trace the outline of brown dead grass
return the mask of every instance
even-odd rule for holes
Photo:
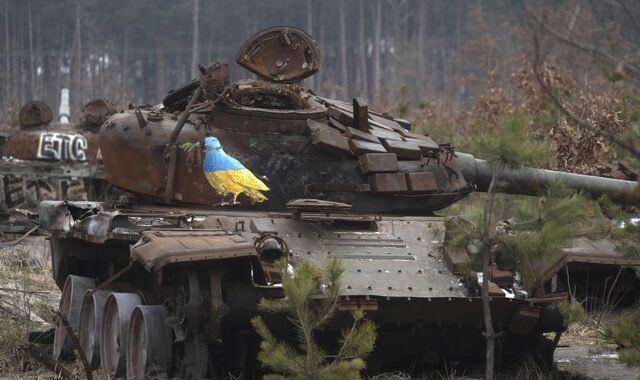
[[[563,334],[558,344],[567,346],[578,345],[592,346],[595,349],[610,349],[615,350],[616,345],[605,339],[604,334],[605,324],[597,324],[595,321],[587,319],[584,323],[575,323],[569,326],[567,330]]]
[[[57,307],[60,295],[51,275],[51,265],[48,252],[48,245],[44,237],[38,236],[28,238],[15,246],[0,249],[0,373],[7,378],[22,379],[30,378],[37,379],[49,378],[47,370],[41,367],[30,358],[24,349],[28,332],[48,329],[52,320],[52,314],[50,310]],[[13,240],[14,236],[4,236],[5,240]]]

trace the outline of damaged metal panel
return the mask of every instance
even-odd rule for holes
[[[529,335],[533,333],[540,318],[540,307],[533,305],[520,305],[520,307],[515,315],[511,321],[509,327],[509,332],[519,335]]]
[[[437,191],[438,187],[434,173],[424,172],[419,173],[408,173],[404,176],[406,176],[407,187],[409,192],[420,193],[432,192]]]
[[[334,215],[320,219],[299,221],[286,218],[262,217],[256,214],[244,217],[224,216],[209,216],[198,224],[198,228],[220,228],[232,231],[242,226],[237,232],[248,240],[253,234],[276,233],[287,243],[290,255],[289,261],[295,266],[302,261],[311,261],[320,267],[328,257],[340,257],[347,268],[342,280],[343,289],[341,293],[345,296],[368,296],[426,298],[433,297],[461,297],[464,292],[459,279],[450,272],[442,256],[442,247],[444,236],[444,220],[440,218],[418,217],[395,218],[391,217],[372,217],[352,215]]]
[[[399,170],[397,158],[395,154],[391,153],[367,153],[369,154],[364,154],[359,157],[361,171],[365,174],[372,173],[393,173]]]
[[[358,156],[362,155],[366,153],[387,153],[386,149],[382,145],[378,143],[368,142],[361,140],[353,139],[349,142],[351,150],[354,155]]]
[[[101,202],[80,202],[58,201],[44,201],[40,203],[39,214],[39,219],[41,226],[53,234],[70,232],[75,223],[77,218],[93,210],[102,210],[105,205]]]
[[[69,163],[38,161],[8,160],[3,159],[0,162],[0,173],[17,177],[23,177],[27,179],[60,178],[79,178],[104,179],[104,168],[99,164],[86,162],[70,164]]]
[[[254,35],[243,44],[237,53],[236,61],[242,66],[261,77],[270,79],[275,82],[284,82],[299,81],[316,73],[320,67],[320,51],[315,41],[311,36],[297,28],[279,27],[272,27],[264,30]]]
[[[224,230],[164,230],[162,231],[142,231],[142,237],[131,249],[132,258],[142,263],[146,269],[150,271],[160,269],[164,266],[171,263],[192,262],[251,256],[258,256],[252,243],[241,236]]]
[[[396,140],[383,140],[383,144],[387,151],[396,154],[398,158],[409,159],[420,159],[422,155],[420,147],[416,144],[409,142],[402,141]]]
[[[336,153],[350,153],[348,139],[334,129],[316,121],[309,119],[308,118],[307,123],[311,132],[312,143],[325,150]]]
[[[403,173],[378,173],[372,175],[369,179],[372,191],[378,193],[401,193],[407,191],[407,184]]]
[[[625,256],[618,250],[616,245],[610,239],[593,240],[584,237],[575,240],[570,247],[564,248],[548,257],[543,260],[536,260],[531,263],[531,267],[538,285],[542,285],[548,281],[566,265],[570,263],[583,263],[597,265],[621,265],[640,266],[640,256],[635,256],[629,257]]]
[[[346,134],[349,139],[361,140],[364,141],[378,144],[379,142],[380,144],[380,139],[377,137],[369,133],[365,132],[361,130],[350,127],[349,126],[346,130]]]

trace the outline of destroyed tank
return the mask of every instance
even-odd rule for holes
[[[200,68],[200,78],[171,92],[162,103],[114,114],[100,127],[100,144],[107,181],[132,194],[133,203],[118,206],[97,202],[45,201],[40,206],[40,224],[50,232],[53,275],[62,293],[52,352],[57,360],[72,352],[72,341],[64,325],[67,320],[92,370],[100,367],[108,376],[131,378],[252,378],[260,372],[255,360],[259,341],[248,321],[258,313],[258,300],[283,296],[276,259],[286,259],[293,270],[303,261],[321,265],[329,257],[340,257],[346,270],[342,279],[341,299],[327,333],[341,329],[353,310],[360,307],[378,326],[377,348],[368,360],[370,373],[404,366],[400,363],[441,363],[443,358],[483,358],[482,305],[477,282],[466,280],[456,265],[461,259],[444,251],[445,219],[432,214],[474,192],[485,190],[492,175],[487,163],[412,131],[409,122],[369,110],[365,101],[357,98],[350,103],[324,98],[302,87],[300,82],[320,68],[320,50],[309,34],[292,27],[274,27],[258,33],[241,46],[236,62],[257,75],[256,79],[230,83],[227,64],[219,63]],[[545,281],[530,295],[517,286],[511,272],[493,270],[490,302],[501,354],[510,357],[537,350],[548,356],[557,342],[546,341],[541,334],[565,330],[556,306],[567,294],[547,285],[555,271],[543,272],[555,263],[541,269]],[[499,173],[510,193],[535,194],[553,180],[598,196],[605,194],[621,202],[638,204],[635,183],[538,169],[526,169]],[[269,322],[276,332],[292,332],[285,316],[271,316]]]
[[[53,123],[53,112],[47,104],[41,101],[30,101],[21,108],[19,116],[19,129],[5,133],[1,147],[0,174],[2,179],[0,189],[0,204],[3,214],[35,215],[40,201],[49,199],[90,200],[104,199],[109,186],[105,179],[98,155],[98,133],[101,124],[116,111],[110,102],[100,99],[93,100],[83,106],[79,122],[75,124],[69,124],[69,90],[62,89],[61,104],[58,121]],[[3,223],[3,228],[19,228],[19,225],[14,225]]]

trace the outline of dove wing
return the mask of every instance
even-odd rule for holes
[[[263,191],[267,191],[270,190],[266,185],[241,163],[235,158],[225,154],[226,158],[231,162],[241,168],[237,170],[237,175],[232,176],[232,180],[238,185],[251,189]]]
[[[232,181],[238,185],[250,189],[258,190],[262,191],[266,191],[271,190],[267,186],[250,171],[248,169],[238,170],[238,174],[232,177]]]

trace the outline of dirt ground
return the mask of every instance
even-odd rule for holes
[[[595,380],[617,380],[640,379],[640,368],[629,367],[619,362],[615,344],[604,340],[604,329],[602,325],[598,326],[595,322],[587,318],[587,323],[574,325],[564,333],[554,354],[554,361],[559,371],[584,379]]]
[[[50,328],[53,316],[51,310],[59,304],[60,293],[52,279],[50,257],[48,243],[43,236],[27,237],[19,244],[9,247],[0,247],[0,380],[34,379],[43,380],[55,379],[52,373],[29,357],[24,349],[25,337],[29,331],[41,331]],[[618,362],[615,346],[603,339],[603,328],[591,323],[573,326],[563,335],[554,357],[559,372],[553,375],[532,374],[526,378],[532,380],[553,379],[570,380],[605,380],[640,379],[640,368],[630,368]],[[473,379],[480,378],[454,372],[431,374],[428,379]],[[409,378],[400,373],[383,376],[376,376],[375,379],[405,380]],[[78,374],[80,369],[75,363],[69,363],[68,368]],[[107,378],[96,372],[94,379],[100,380]],[[5,237],[6,241],[16,237]]]

